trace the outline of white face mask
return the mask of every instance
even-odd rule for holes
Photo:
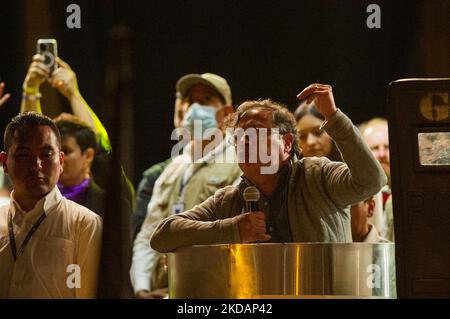
[[[198,103],[193,103],[189,108],[185,114],[182,123],[182,127],[188,129],[193,137],[197,139],[203,139],[206,130],[212,128],[216,128],[218,127],[216,119],[216,108],[212,106],[202,105]],[[193,130],[197,126],[202,129]],[[194,126],[194,122],[198,122],[196,126]]]

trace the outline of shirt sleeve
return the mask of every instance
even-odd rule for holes
[[[327,161],[322,168],[323,180],[328,193],[332,200],[336,203],[338,207],[344,207],[353,203],[364,200],[377,193],[387,182],[387,178],[379,163],[374,157],[372,153],[363,140],[359,131],[345,114],[338,110],[334,116],[327,121],[322,126],[335,141],[344,159],[345,163],[333,162]]]
[[[97,283],[100,257],[100,253],[102,241],[102,221],[99,215],[86,216],[82,219],[78,241],[77,263],[80,268],[81,280],[81,284],[80,288],[77,288],[75,294],[77,298],[95,298],[97,291]]]
[[[150,240],[151,247],[160,252],[164,253],[172,251],[183,246],[216,244],[231,243],[240,243],[239,231],[237,224],[236,217],[230,217],[230,213],[238,214],[238,212],[231,212],[230,204],[234,201],[230,198],[224,200],[225,194],[234,186],[229,186],[217,191],[202,203],[183,213],[165,218],[156,228]],[[222,204],[227,203],[227,205]]]
[[[130,277],[135,293],[141,290],[151,290],[151,285],[150,287],[152,271],[155,266],[156,260],[157,262],[158,253],[151,248],[149,240],[156,226],[163,218],[162,213],[157,204],[156,196],[153,196],[148,205],[148,210],[143,224],[133,244],[133,250],[132,265],[130,271]]]

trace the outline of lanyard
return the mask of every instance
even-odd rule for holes
[[[9,208],[8,213],[8,228],[10,245],[11,249],[14,259],[15,262],[18,254],[22,254],[26,246],[34,233],[40,225],[45,218],[46,216],[45,212],[43,212],[41,216],[39,218],[35,223],[28,233],[26,237],[19,248],[19,251],[17,255],[17,250],[14,233],[12,218],[11,210]]]
[[[185,168],[181,177],[180,185],[178,195],[180,201],[183,196],[183,194],[184,188],[191,177],[192,177],[193,173],[189,176],[187,176],[188,174],[189,166]]]
[[[187,184],[192,177],[204,163],[200,163],[195,166],[195,164],[189,164],[183,171],[183,173],[181,177],[180,185],[178,195],[179,201],[180,199],[181,201],[184,196],[184,189]]]

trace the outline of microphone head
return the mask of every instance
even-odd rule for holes
[[[251,201],[256,202],[258,201],[260,197],[260,193],[258,189],[256,187],[252,186],[247,186],[249,187],[246,187],[243,193],[243,199],[246,201]]]

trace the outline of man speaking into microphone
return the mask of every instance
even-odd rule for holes
[[[269,242],[352,242],[348,205],[365,199],[377,193],[386,183],[386,177],[381,167],[363,141],[358,130],[347,116],[335,105],[331,86],[322,84],[311,84],[298,95],[298,99],[306,99],[309,104],[314,101],[325,120],[321,127],[335,140],[345,162],[333,162],[324,157],[316,157],[297,159],[300,152],[295,120],[292,114],[283,106],[270,100],[249,101],[242,103],[228,121],[228,126],[235,130],[234,139],[239,165],[244,174],[240,185],[222,188],[202,203],[183,213],[166,218],[158,225],[151,238],[151,245],[155,250],[165,253],[184,246],[210,244]],[[249,205],[244,198],[245,191],[250,185],[259,191],[258,210],[254,212],[246,209]],[[262,156],[261,148],[268,151],[268,156]],[[252,137],[246,132],[256,132]]]

